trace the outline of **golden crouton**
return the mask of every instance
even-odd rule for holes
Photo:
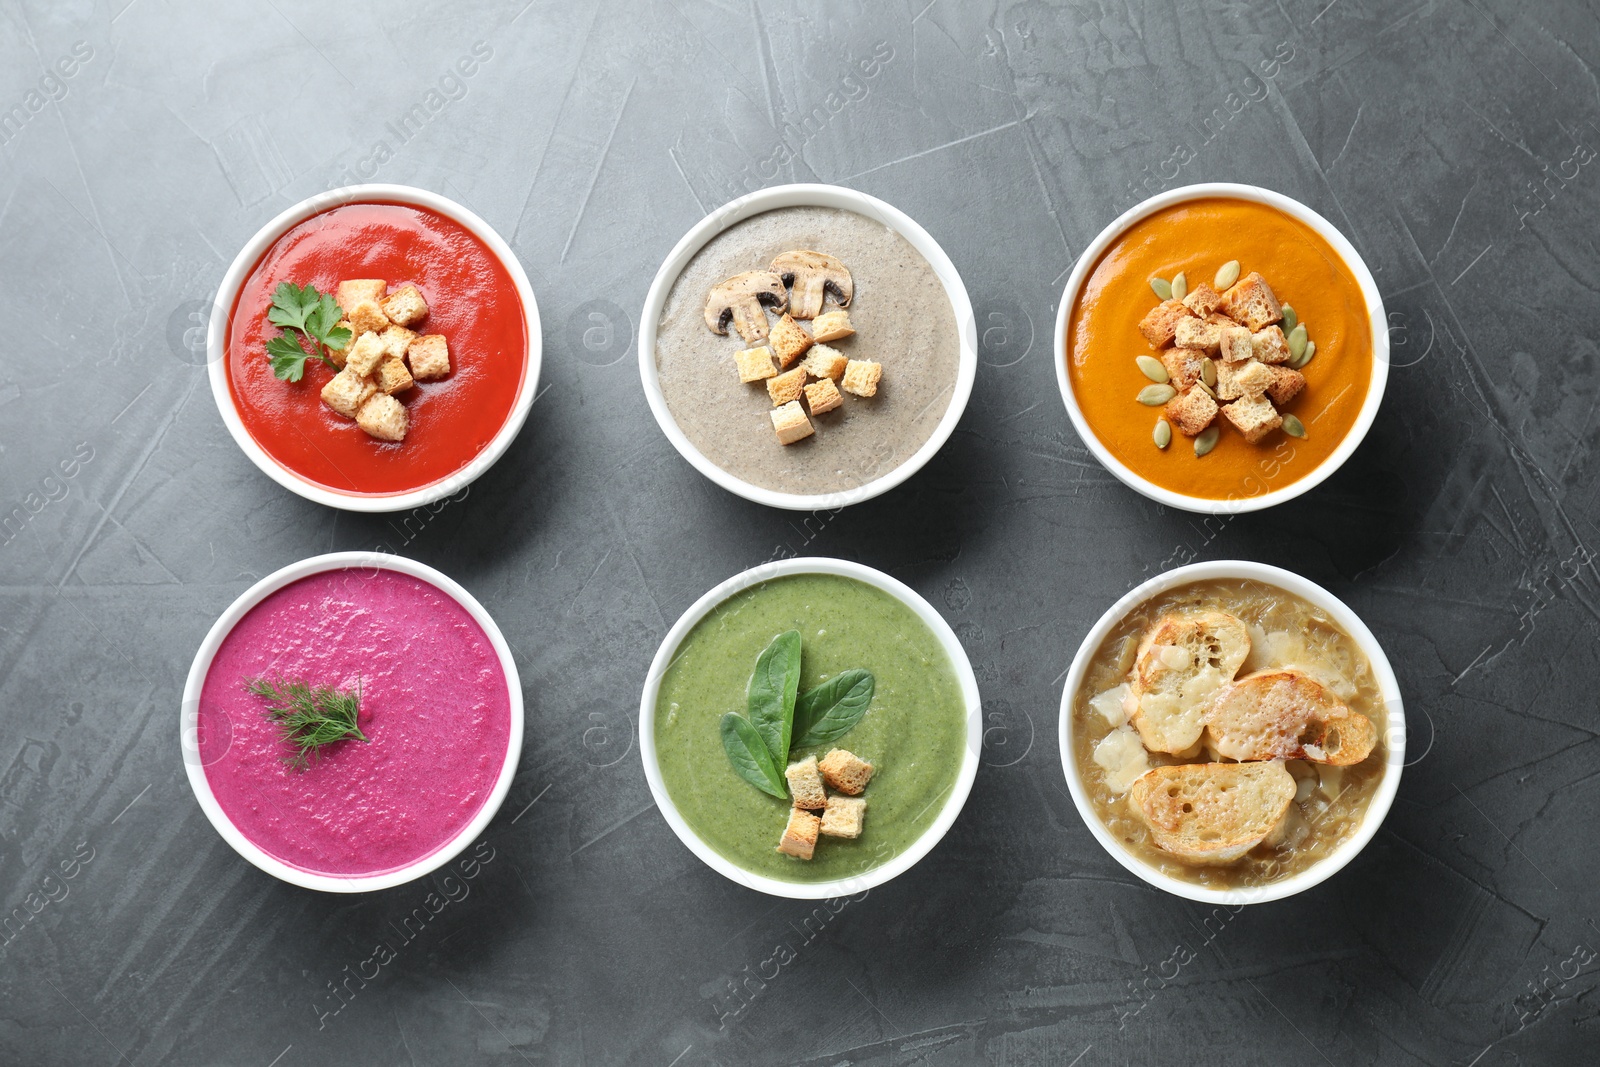
[[[1251,332],[1243,327],[1228,327],[1222,329],[1219,342],[1219,358],[1227,362],[1239,362],[1251,359],[1253,355],[1252,338]]]
[[[1219,400],[1233,400],[1247,396],[1260,396],[1274,382],[1271,368],[1252,359],[1241,363],[1222,363],[1218,365],[1216,393]]]
[[[1195,315],[1203,318],[1216,310],[1222,304],[1222,295],[1205,282],[1199,282],[1188,293],[1181,302]]]
[[[825,835],[843,838],[858,838],[862,831],[867,800],[863,798],[828,796],[826,800],[826,805],[821,821],[820,832]]]
[[[348,346],[345,355],[345,365],[358,375],[365,376],[373,374],[386,353],[379,334],[368,332],[360,335]]]
[[[406,357],[410,344],[416,339],[418,335],[404,326],[392,325],[378,335],[386,356],[402,360]]]
[[[343,369],[346,359],[346,354],[357,338],[356,332],[347,319],[341,319],[336,325],[340,328],[350,331],[350,336],[343,349],[329,347],[328,352],[330,358],[336,367]]]
[[[819,762],[819,768],[827,785],[835,790],[852,796],[859,795],[866,787],[874,772],[874,766],[847,750],[831,749]]]
[[[1215,399],[1198,383],[1165,404],[1165,414],[1169,422],[1186,436],[1193,437],[1202,432],[1216,416],[1218,409]]]
[[[812,858],[821,823],[819,817],[812,813],[798,808],[792,808],[783,836],[777,848],[779,852],[803,860],[808,860]]]
[[[806,386],[804,390],[807,406],[812,415],[818,415],[842,406],[842,397],[831,378],[822,378]]]
[[[772,327],[768,340],[771,348],[778,358],[781,367],[787,368],[808,350],[814,342],[812,337],[801,328],[789,314],[785,313],[776,326]]]
[[[403,441],[407,431],[408,419],[406,409],[388,393],[377,392],[362,404],[356,415],[357,425],[369,435],[380,440],[392,442]]]
[[[774,366],[771,349],[767,345],[754,348],[741,350],[734,353],[741,383],[749,383],[771,378],[777,373]]]
[[[1181,394],[1201,379],[1205,362],[1208,358],[1203,350],[1190,348],[1172,347],[1161,352],[1160,358],[1168,373],[1170,382]]]
[[[1184,320],[1194,318],[1193,313],[1179,301],[1168,299],[1150,310],[1138,324],[1138,328],[1152,346],[1158,349],[1164,348],[1173,342],[1178,325]]]
[[[801,397],[808,375],[803,367],[797,367],[766,380],[766,386],[774,407],[780,407]]]
[[[1269,366],[1269,370],[1273,376],[1265,391],[1270,400],[1280,408],[1288,403],[1304,388],[1306,381],[1301,372],[1282,366]]]
[[[816,757],[812,755],[803,760],[789,765],[785,773],[795,809],[824,809],[828,800],[821,775],[818,769]]]
[[[845,371],[840,382],[841,387],[846,391],[862,397],[871,397],[875,395],[882,376],[881,363],[868,361],[849,360]]]
[[[772,410],[769,414],[776,434],[781,444],[787,445],[803,439],[813,434],[814,430],[806,414],[798,400],[794,400]]]
[[[1225,314],[1218,312],[1212,312],[1203,317],[1205,322],[1224,328],[1229,328],[1241,326],[1242,324],[1234,319]]]
[[[843,375],[849,362],[848,358],[830,346],[823,344],[816,344],[808,353],[802,364],[808,374],[816,378],[838,379]]]
[[[415,285],[408,284],[390,295],[382,301],[382,310],[390,320],[402,326],[413,326],[428,314],[428,307],[422,295]]]
[[[403,360],[391,355],[385,355],[379,364],[375,376],[376,385],[384,394],[393,395],[413,387],[414,379]]]
[[[417,381],[440,380],[450,374],[451,368],[447,342],[444,336],[439,334],[430,334],[417,337],[407,349],[407,359],[413,376]]]
[[[1209,357],[1218,355],[1223,327],[1191,316],[1178,321],[1176,329],[1175,339],[1178,346],[1203,350]]]
[[[360,406],[377,391],[377,387],[366,377],[356,372],[347,365],[324,386],[320,394],[322,400],[330,409],[347,418],[355,418]]]
[[[1254,443],[1282,425],[1282,418],[1267,398],[1260,394],[1241,398],[1223,407],[1222,411],[1248,441]]]
[[[1281,306],[1270,287],[1258,272],[1252,272],[1239,281],[1224,294],[1222,309],[1230,316],[1247,326],[1254,332],[1282,320]]]
[[[1279,325],[1271,325],[1252,335],[1252,351],[1255,359],[1264,364],[1285,364],[1292,358],[1284,332]]]
[[[337,303],[347,316],[359,304],[366,301],[380,304],[385,298],[388,284],[382,279],[353,279],[340,281],[337,285],[335,299]]]
[[[364,300],[347,310],[346,316],[354,333],[358,336],[368,332],[378,333],[388,328],[390,321],[378,303],[370,300]]]
[[[836,340],[850,336],[855,332],[849,321],[849,315],[846,310],[840,309],[819,314],[813,321],[812,334],[813,341],[818,343]]]

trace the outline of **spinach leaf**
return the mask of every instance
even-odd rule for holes
[[[787,799],[786,787],[763,740],[748,720],[733,711],[723,714],[720,724],[720,731],[725,750],[736,773],[752,785],[780,799]]]
[[[796,747],[806,747],[835,741],[857,725],[872,701],[875,689],[875,679],[870,671],[858,668],[844,671],[800,696],[795,707],[793,728]]]
[[[800,671],[801,653],[801,635],[796,629],[777,635],[759,656],[747,689],[747,704],[750,722],[763,740],[777,767],[784,768],[787,764]]]

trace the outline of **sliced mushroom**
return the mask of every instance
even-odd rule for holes
[[[772,263],[772,269],[790,289],[788,297],[789,313],[796,319],[813,319],[822,311],[825,294],[831,292],[841,308],[849,306],[853,292],[853,283],[850,273],[840,260],[828,254],[806,250],[794,250],[779,255]]]
[[[730,319],[745,342],[751,345],[768,337],[768,323],[764,307],[781,307],[788,298],[779,275],[769,271],[751,271],[739,274],[713,287],[709,294],[704,314],[706,325],[715,333],[725,336]]]

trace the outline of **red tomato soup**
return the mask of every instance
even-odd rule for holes
[[[232,310],[227,346],[227,371],[233,400],[247,432],[273,460],[302,478],[333,491],[361,495],[385,495],[417,490],[458,472],[486,447],[510,415],[527,369],[527,326],[517,288],[505,266],[479,238],[457,222],[425,208],[388,203],[355,203],[328,209],[297,224],[274,243],[248,275]],[[383,278],[392,290],[411,283],[420,290],[430,309],[417,332],[444,334],[450,350],[451,374],[442,380],[422,382],[395,397],[406,407],[410,427],[403,443],[380,442],[322,404],[319,393],[335,372],[316,359],[307,359],[303,380],[293,384],[274,378],[264,345],[280,331],[265,318],[276,287],[285,280],[333,293],[341,279]]]

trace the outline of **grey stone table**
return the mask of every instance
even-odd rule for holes
[[[672,1064],[1595,1063],[1600,1035],[1600,784],[1596,458],[1600,24],[1593,2],[1405,0],[855,4],[636,2],[431,6],[0,0],[0,825],[0,1062],[8,1064]],[[181,764],[176,725],[183,676],[206,628],[253,579],[305,555],[385,542],[456,577],[497,616],[519,659],[529,713],[520,771],[478,877],[369,981],[343,984],[427,886],[341,899],[280,885],[232,853],[198,810]],[[1397,803],[1371,847],[1336,879],[1300,897],[1220,918],[1139,884],[1094,843],[1067,796],[1054,735],[1063,670],[1091,621],[1135,582],[1179,561],[1230,556],[1279,563],[1325,584],[1361,612],[1391,654],[1408,701],[1412,749]],[[828,915],[736,888],[697,862],[654,810],[639,763],[635,712],[645,668],[670,622],[708,587],[776,551],[856,558],[904,579],[946,612],[978,669],[989,726],[976,788],[950,836],[912,872]],[[1298,197],[1340,225],[1373,269],[1390,310],[1395,365],[1377,426],[1343,472],[1309,495],[1269,512],[1207,522],[1150,504],[1107,475],[1071,431],[1054,383],[1050,332],[1065,273],[1107,220],[1151,191],[1204,179],[1252,181]],[[545,390],[511,451],[460,501],[412,526],[312,506],[260,475],[226,434],[207,386],[201,325],[223,271],[246,237],[290,202],[353,179],[414,183],[465,202],[504,234],[531,275],[544,314]],[[945,245],[966,280],[980,319],[982,365],[966,418],[937,459],[892,494],[828,518],[769,511],[721,492],[675,454],[648,414],[636,368],[637,315],[654,270],[683,231],[737,192],[795,179],[848,184],[902,207]],[[796,956],[771,977],[776,945]]]

